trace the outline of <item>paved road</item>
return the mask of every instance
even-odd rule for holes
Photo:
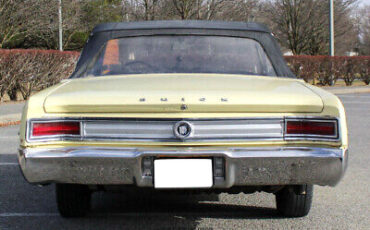
[[[23,102],[18,102],[14,103],[10,103],[2,104],[0,108],[0,116],[4,115],[15,114],[20,113],[21,112],[23,107],[25,103]]]
[[[347,110],[350,134],[350,164],[344,180],[335,188],[315,186],[315,192],[313,206],[308,217],[294,219],[280,218],[274,208],[275,204],[273,195],[262,193],[258,193],[250,195],[233,195],[207,196],[192,198],[184,196],[168,196],[152,199],[142,196],[125,196],[109,193],[94,193],[92,213],[87,217],[79,219],[62,219],[57,213],[53,186],[41,187],[28,185],[23,179],[16,164],[16,143],[17,127],[0,128],[0,229],[128,229],[263,229],[369,229],[370,223],[370,135],[370,94],[361,94],[357,95],[346,95],[340,96]]]

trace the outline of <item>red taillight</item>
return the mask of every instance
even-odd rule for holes
[[[294,120],[290,121],[288,120],[286,123],[286,134],[301,135],[317,135],[332,136],[336,136],[336,122],[332,121],[306,121],[302,120],[298,121]]]
[[[56,122],[36,123],[38,122],[33,123],[32,136],[41,136],[62,135],[80,135],[80,122],[71,122],[65,121],[67,122]]]

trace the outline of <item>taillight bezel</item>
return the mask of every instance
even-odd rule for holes
[[[81,140],[83,135],[83,124],[81,120],[75,119],[54,119],[46,120],[32,119],[27,122],[27,125],[26,138],[28,142],[39,141],[51,141],[56,140],[54,141],[73,140]],[[39,124],[42,123],[79,123],[79,127],[80,131],[79,134],[61,134],[47,135],[43,135],[37,136],[33,135],[34,125],[35,124]]]
[[[336,141],[340,139],[339,124],[339,122],[337,118],[323,118],[303,117],[286,117],[284,120],[284,139],[287,140],[313,140],[326,141],[324,140],[332,141]],[[333,123],[334,125],[334,134],[332,135],[316,134],[289,134],[287,131],[287,126],[289,121],[306,122],[320,122]]]

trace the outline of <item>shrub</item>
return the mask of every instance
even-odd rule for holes
[[[356,72],[357,72],[361,80],[367,85],[369,85],[370,81],[370,59],[368,58],[359,58],[356,66],[357,70]]]
[[[23,99],[27,99],[31,94],[32,92],[41,90],[57,83],[61,80],[68,77],[73,72],[79,53],[77,52],[65,52],[45,50],[0,50],[0,100],[6,92],[12,100],[17,100],[17,91],[22,94]]]
[[[285,58],[292,71],[296,74],[296,76],[303,79],[307,82],[311,81],[316,82],[321,85],[333,85],[337,79],[343,79],[347,86],[351,85],[356,78],[360,78],[364,83],[368,85],[370,80],[369,71],[370,60],[370,56],[356,56],[352,57],[344,56],[337,56],[333,57],[327,56],[307,56],[301,55],[299,56],[286,56]]]
[[[288,65],[296,76],[303,79],[307,82],[314,80],[317,77],[315,72],[313,71],[318,68],[315,66],[319,63],[318,62],[314,62],[306,56],[286,56],[285,58],[287,62]]]
[[[65,45],[65,49],[68,50],[81,50],[85,44],[88,39],[89,35],[89,33],[85,32],[76,31],[72,34],[71,33],[70,38],[69,40]]]
[[[17,93],[21,93],[23,99],[27,99],[32,93],[41,90],[57,83],[61,80],[70,76],[75,67],[79,52],[65,52],[46,50],[10,50],[0,49],[0,101],[6,92],[12,101],[17,99]],[[347,85],[351,85],[355,79],[361,79],[367,86],[370,82],[369,70],[370,68],[370,56],[354,57],[306,56],[286,56],[285,59],[292,70],[299,78],[303,79],[307,82],[317,83],[323,85],[331,85],[338,79],[343,79]],[[84,39],[83,34],[78,34],[76,39]]]

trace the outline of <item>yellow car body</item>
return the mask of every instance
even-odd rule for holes
[[[20,147],[25,148],[38,148],[54,146],[82,145],[101,146],[207,146],[213,145],[222,146],[276,146],[285,145],[292,146],[296,145],[336,147],[344,149],[348,148],[347,126],[344,108],[340,100],[331,93],[297,79],[274,78],[261,76],[198,74],[148,74],[144,75],[110,76],[102,78],[91,77],[87,78],[66,80],[34,95],[28,101],[23,112],[20,131]],[[309,116],[316,117],[328,117],[339,118],[341,137],[338,141],[333,142],[301,141],[288,141],[208,142],[188,142],[184,143],[162,142],[88,142],[80,141],[26,142],[26,135],[27,120],[33,119],[69,117],[91,117],[134,118],[224,118],[283,117],[281,116],[296,117]],[[189,107],[185,110],[180,110],[183,104]],[[146,102],[140,102],[140,98],[146,98]],[[227,98],[228,102],[222,102],[222,98]],[[228,83],[227,88],[223,89],[226,81]],[[205,102],[199,101],[203,98],[207,99]],[[161,101],[164,97],[168,101]],[[248,98],[247,103],[243,98]]]
[[[125,188],[132,186],[144,189],[166,189],[220,192],[246,192],[264,191],[276,194],[277,209],[286,216],[294,217],[307,215],[311,205],[313,185],[334,186],[340,181],[346,170],[348,155],[348,143],[346,119],[344,108],[338,97],[322,89],[295,78],[285,63],[275,40],[267,28],[256,23],[179,21],[159,22],[116,23],[97,26],[85,47],[71,77],[30,97],[24,108],[20,130],[19,164],[26,180],[34,184],[56,183],[58,207],[62,216],[83,216],[88,209],[91,191],[117,186]]]
[[[109,177],[110,171],[98,176],[99,170],[108,169],[105,164],[99,165],[100,156],[95,156],[98,161],[74,172],[71,168],[58,163],[46,162],[42,158],[59,157],[61,153],[69,152],[78,154],[72,157],[83,157],[90,152],[109,151],[127,152],[138,161],[148,155],[158,157],[212,157],[220,155],[232,158],[235,153],[234,149],[247,152],[241,157],[254,157],[254,153],[249,156],[248,152],[258,149],[267,153],[266,158],[273,152],[272,159],[286,156],[290,159],[300,156],[301,152],[307,153],[308,162],[304,157],[282,167],[272,164],[266,172],[259,172],[264,168],[259,165],[245,169],[247,161],[241,166],[228,173],[230,177],[219,184],[214,183],[213,188],[228,188],[244,185],[277,185],[309,183],[332,186],[338,183],[346,170],[348,145],[346,119],[343,106],[336,96],[324,90],[299,80],[259,76],[203,74],[146,74],[138,75],[106,76],[102,78],[90,77],[79,79],[66,80],[31,97],[24,108],[20,131],[21,142],[19,160],[25,176],[31,183],[47,183],[54,182],[94,184],[135,184],[140,187],[154,187],[154,178],[146,179],[139,173],[140,169],[139,164],[124,167],[134,179],[125,180]],[[88,136],[73,139],[61,138],[34,139],[30,138],[33,121],[47,122],[51,121],[76,120],[86,129],[86,125],[102,120],[98,129],[103,129],[105,119],[109,126],[117,126],[127,121],[136,120],[140,123],[149,120],[155,122],[159,121],[178,122],[198,123],[203,121],[232,122],[245,122],[252,122],[256,119],[263,121],[264,125],[279,125],[278,138],[231,138],[199,139],[194,138],[184,139],[161,139],[157,141],[144,138],[113,138],[120,133],[112,132],[103,134],[111,138],[94,137]],[[337,137],[333,139],[312,137],[289,138],[284,131],[288,119],[333,120],[338,122]],[[240,170],[258,170],[254,177],[240,181]],[[312,170],[316,172],[300,176],[294,175],[295,166],[301,162],[303,171]],[[286,177],[271,180],[270,173],[287,173]],[[32,168],[43,162],[46,168],[35,174]],[[39,162],[28,168],[32,165],[33,155],[42,154]],[[90,179],[84,175],[87,170],[92,170]],[[49,167],[58,170],[44,174]],[[321,161],[328,155],[329,163]],[[112,170],[123,170],[114,165]],[[285,154],[281,149],[294,152]],[[271,119],[276,121],[272,124],[267,124]],[[256,127],[251,129],[250,133],[254,134]],[[86,153],[78,155],[82,148]],[[120,132],[130,132],[126,130],[116,129]],[[311,161],[311,156],[320,162]],[[237,179],[230,178],[236,173]],[[224,82],[228,83],[224,90]],[[260,129],[268,134],[268,130]],[[138,131],[143,128],[137,126]],[[323,149],[325,154],[321,155]]]

